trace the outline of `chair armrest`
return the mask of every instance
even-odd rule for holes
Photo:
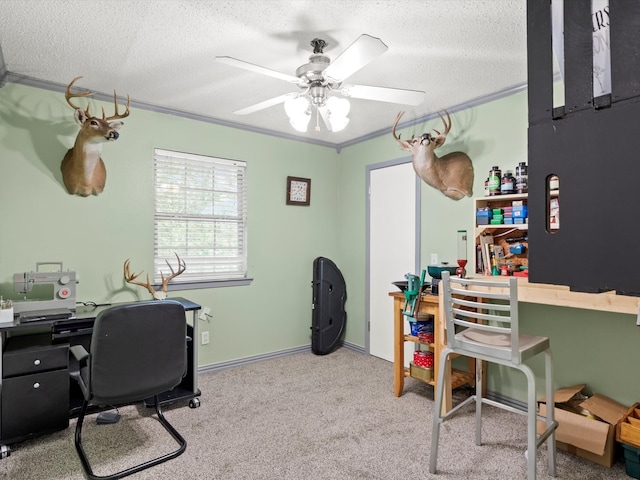
[[[89,353],[86,350],[82,345],[75,345],[70,347],[69,351],[75,358],[78,362],[82,362],[84,360],[89,357]]]
[[[69,348],[70,354],[76,361],[78,365],[77,369],[72,369],[70,364],[69,374],[71,378],[77,381],[85,399],[88,400],[91,398],[90,385],[90,370],[88,364],[88,360],[91,356],[82,345],[74,345]]]

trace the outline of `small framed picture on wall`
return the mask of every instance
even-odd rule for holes
[[[310,199],[311,179],[289,176],[287,177],[286,198],[286,204],[291,205],[310,206]]]

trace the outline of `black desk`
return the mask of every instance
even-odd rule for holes
[[[97,306],[78,306],[72,318],[61,320],[41,320],[22,323],[17,319],[12,323],[0,324],[0,413],[0,459],[10,454],[7,444],[68,427],[70,418],[78,415],[82,402],[82,396],[75,382],[69,382],[69,370],[76,367],[69,364],[68,347],[79,344],[89,348],[94,321],[99,312],[117,304]],[[187,321],[188,348],[188,370],[180,385],[158,397],[163,404],[189,398],[189,406],[193,408],[199,406],[200,391],[197,384],[197,318],[200,305],[183,298],[170,298],[182,304],[187,312],[192,312],[192,326]],[[149,399],[145,404],[151,407],[153,399]]]

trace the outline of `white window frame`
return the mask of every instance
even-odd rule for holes
[[[177,270],[177,254],[186,266],[185,272],[170,281],[168,290],[179,290],[250,284],[251,280],[247,275],[247,162],[166,150],[155,148],[154,153],[154,284],[161,285],[163,276],[171,275],[170,267]]]

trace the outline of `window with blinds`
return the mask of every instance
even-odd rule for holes
[[[167,263],[177,270],[177,254],[186,264],[185,272],[172,280],[172,286],[180,283],[230,281],[247,278],[247,205],[246,162],[156,149],[154,154],[155,211],[154,216],[154,283],[161,283],[161,272],[166,278],[171,272]]]

